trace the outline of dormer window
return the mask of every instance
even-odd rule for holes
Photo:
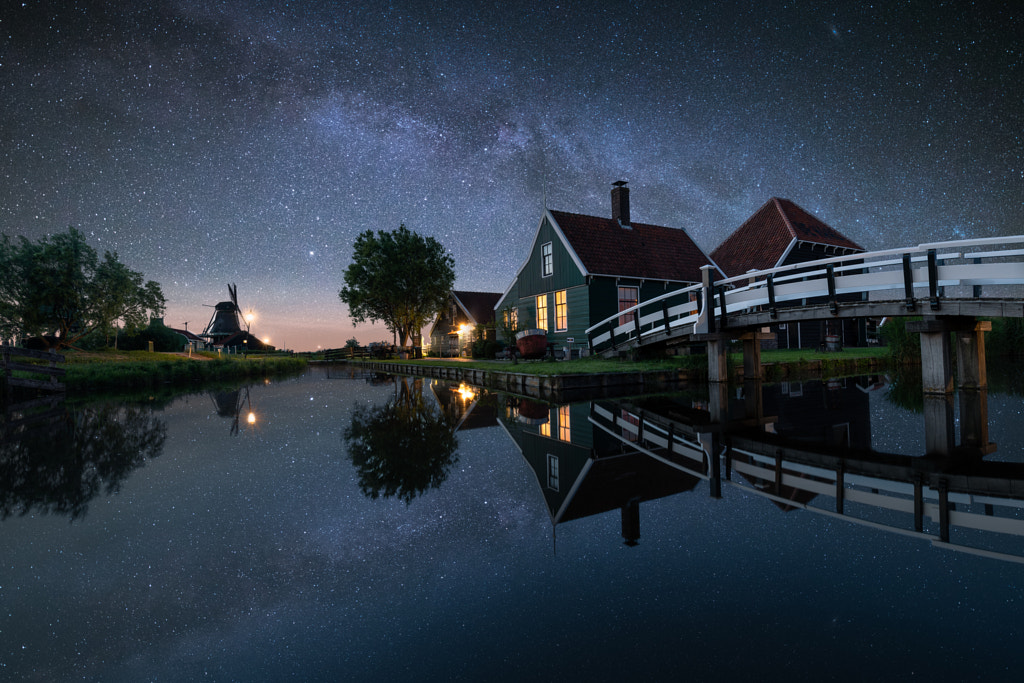
[[[553,273],[553,256],[552,243],[549,242],[542,245],[542,277],[550,277]]]

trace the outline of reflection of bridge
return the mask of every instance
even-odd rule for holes
[[[764,417],[759,395],[755,396],[756,414],[722,422],[681,420],[650,407],[657,402],[647,402],[643,407],[622,402],[606,401],[592,403],[589,421],[599,431],[669,466],[706,481],[712,497],[722,497],[723,486],[739,488],[767,498],[786,510],[801,509],[931,541],[938,546],[1024,563],[1023,556],[949,542],[954,529],[1024,538],[1024,463],[984,462],[981,457],[995,449],[994,444],[978,441],[979,434],[987,439],[987,428],[963,427],[960,444],[951,443],[954,432],[951,402],[941,399],[950,409],[925,409],[926,430],[941,436],[928,438],[928,453],[917,456],[883,453],[809,441],[764,431],[774,418]],[[962,416],[963,424],[987,423],[984,400],[961,404],[963,410],[976,409],[980,414]],[[760,392],[760,383],[750,382],[746,390]]]
[[[665,294],[615,314],[586,330],[592,352],[608,355],[632,348],[681,343],[708,343],[710,381],[726,381],[725,357],[728,340],[744,340],[744,377],[760,376],[760,334],[770,324],[829,319],[921,315],[925,318],[911,330],[921,333],[925,393],[947,393],[952,390],[949,333],[956,332],[961,386],[985,386],[984,331],[990,328],[977,317],[1024,317],[1024,298],[1015,286],[1024,285],[1024,236],[919,245],[915,247],[835,257],[752,273],[715,282],[711,281],[711,267],[704,268],[704,283]]]

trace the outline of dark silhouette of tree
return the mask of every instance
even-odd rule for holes
[[[116,253],[105,252],[102,262],[79,230],[70,227],[67,232],[45,237],[34,243],[22,237],[15,242],[5,235],[0,236],[0,338],[41,335],[60,347],[68,346],[96,330],[106,334],[120,321],[129,330],[139,329],[146,324],[151,316],[161,316],[165,306],[165,300],[159,285],[152,281],[143,283],[143,276],[120,263]]]
[[[32,512],[66,515],[73,520],[84,516],[90,501],[101,493],[110,495],[118,491],[130,473],[161,453],[166,436],[166,425],[147,408],[111,405],[68,411],[62,407],[39,414],[18,416],[16,421],[0,423],[0,519]]]
[[[410,230],[403,224],[394,232],[365,230],[355,241],[352,263],[344,271],[344,286],[339,293],[341,300],[348,305],[351,319],[355,322],[382,321],[398,338],[400,346],[405,347],[409,336],[415,334],[444,306],[455,280],[454,261],[438,241],[431,237],[424,237]]]
[[[383,405],[371,407],[360,406],[355,409],[351,422],[343,434],[349,456],[358,473],[360,489],[369,498],[396,497],[408,504],[417,496],[432,488],[437,488],[445,481],[451,468],[457,461],[457,441],[451,420],[422,397],[422,379],[396,381],[396,396]]]

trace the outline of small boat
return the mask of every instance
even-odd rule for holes
[[[526,359],[535,358],[541,358],[545,356],[547,351],[547,334],[545,330],[541,329],[528,329],[520,331],[516,335],[516,346],[521,357]]]
[[[519,400],[518,409],[518,421],[524,424],[537,425],[549,422],[549,408],[546,404],[524,398]]]

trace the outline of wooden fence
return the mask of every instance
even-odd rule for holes
[[[10,400],[12,387],[21,387],[52,392],[65,392],[65,386],[61,380],[65,374],[65,369],[57,364],[64,362],[64,356],[51,352],[36,351],[2,344],[0,348],[0,380],[2,380],[2,392],[4,400]],[[43,360],[45,364],[22,362],[25,359]],[[44,376],[44,379],[35,378],[38,376]],[[17,371],[21,376],[14,376]],[[32,377],[24,377],[25,373]]]

